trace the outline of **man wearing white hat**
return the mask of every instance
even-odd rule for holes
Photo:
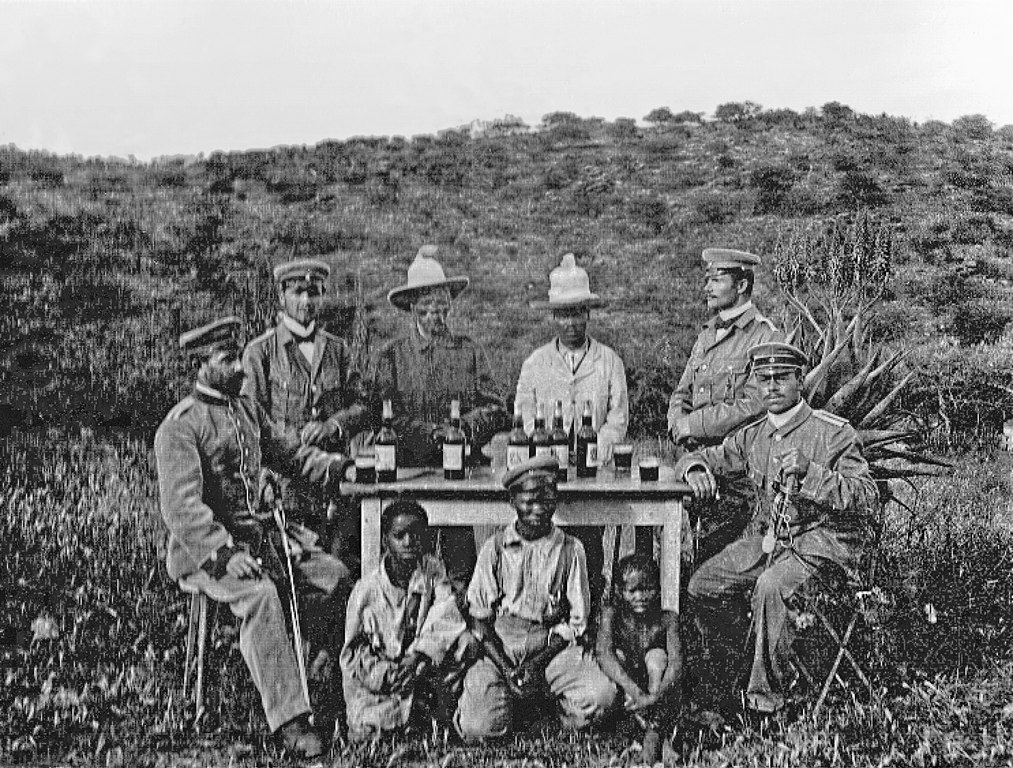
[[[550,272],[548,302],[532,302],[532,307],[551,311],[557,334],[553,340],[535,350],[523,363],[516,388],[516,402],[520,403],[524,413],[526,431],[532,431],[536,409],[535,398],[545,404],[547,416],[557,399],[563,402],[564,429],[568,430],[575,420],[580,418],[582,403],[591,400],[593,425],[597,433],[599,462],[604,463],[610,459],[613,445],[625,439],[629,415],[627,384],[624,363],[613,349],[589,336],[587,330],[591,309],[603,306],[604,302],[590,290],[588,272],[576,265],[574,254],[564,254],[559,265]],[[599,598],[603,588],[603,527],[584,527],[568,530],[583,543],[587,558],[593,600]]]
[[[671,395],[668,414],[669,435],[681,453],[720,444],[723,438],[763,414],[765,410],[755,380],[749,376],[749,349],[757,344],[784,340],[783,334],[752,303],[754,271],[760,264],[760,258],[752,253],[724,248],[706,248],[701,254],[706,270],[703,290],[709,311],[714,313],[701,329],[679,383]],[[746,479],[726,488],[723,500],[702,511],[704,534],[698,542],[698,560],[702,562],[718,552],[740,534],[748,519],[751,489]]]
[[[379,353],[372,388],[378,405],[384,399],[391,399],[394,412],[394,427],[399,437],[399,465],[410,467],[440,466],[442,461],[441,440],[453,398],[460,401],[461,423],[472,449],[472,460],[478,460],[480,450],[497,432],[509,428],[509,419],[502,399],[496,392],[486,354],[470,337],[451,333],[447,322],[454,299],[470,284],[467,276],[447,277],[436,258],[437,246],[425,245],[420,248],[408,270],[407,283],[388,292],[388,301],[410,317],[410,326],[404,335],[386,344]],[[476,556],[474,535],[468,528],[439,528],[440,548],[450,576],[457,586],[463,587],[473,572]],[[374,414],[379,425],[380,413],[377,407]]]

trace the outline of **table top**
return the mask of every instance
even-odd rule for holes
[[[340,494],[350,496],[390,496],[399,493],[410,493],[433,496],[469,498],[494,497],[506,497],[507,493],[500,481],[504,470],[486,466],[470,468],[466,480],[445,480],[442,468],[398,468],[398,482],[390,483],[364,484],[343,481],[340,485]],[[676,480],[673,468],[663,465],[659,469],[659,481],[641,482],[634,467],[633,473],[617,476],[612,468],[600,468],[595,478],[576,478],[574,469],[570,468],[567,481],[557,485],[561,499],[602,497],[636,499],[634,498],[661,499],[687,495],[691,493],[690,487],[684,482]]]

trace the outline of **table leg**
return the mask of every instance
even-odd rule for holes
[[[380,533],[381,501],[380,497],[362,497],[360,511],[361,529],[361,570],[363,575],[370,573],[380,563],[381,542]]]
[[[681,498],[665,504],[667,514],[662,528],[661,551],[662,609],[679,612],[681,568],[681,530],[683,515],[683,508]]]

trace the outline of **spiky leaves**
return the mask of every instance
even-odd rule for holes
[[[866,457],[886,499],[890,497],[887,480],[932,473],[926,467],[949,467],[949,463],[918,452],[910,447],[924,436],[926,425],[898,408],[899,396],[917,374],[917,370],[905,370],[904,362],[912,349],[892,350],[871,339],[868,329],[891,275],[894,244],[892,227],[862,212],[851,216],[797,225],[781,233],[774,252],[773,274],[789,306],[785,326],[793,328],[789,338],[806,352],[812,362],[803,387],[809,403],[847,419],[861,433]]]

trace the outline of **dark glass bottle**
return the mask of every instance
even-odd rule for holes
[[[557,472],[557,482],[565,482],[567,478],[567,469],[569,461],[569,438],[563,426],[563,418],[562,401],[557,399],[554,409],[552,430],[550,434],[550,441],[559,465]]]
[[[397,435],[392,425],[393,417],[391,399],[383,400],[382,426],[378,433],[374,442],[374,448],[376,463],[377,481],[381,483],[397,481]]]
[[[444,477],[448,480],[463,480],[465,476],[466,439],[460,425],[460,403],[457,399],[451,401],[450,424],[445,434],[443,445],[443,459]]]
[[[546,428],[546,421],[543,402],[538,402],[536,408],[536,414],[534,424],[534,430],[531,436],[531,441],[530,456],[533,457],[553,455],[554,451],[548,430]]]
[[[527,460],[530,453],[529,438],[524,429],[524,421],[523,412],[520,401],[516,400],[514,407],[513,426],[508,438],[506,461],[507,470],[511,469]]]
[[[592,419],[591,400],[586,400],[584,406],[581,422],[581,426],[576,436],[576,471],[577,477],[586,478],[596,477],[598,461],[597,456],[597,435],[593,428]]]

